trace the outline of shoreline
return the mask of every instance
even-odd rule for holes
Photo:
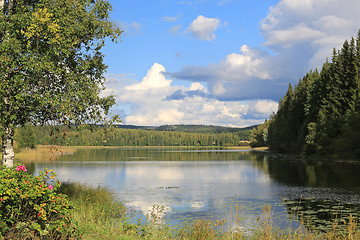
[[[66,155],[73,155],[77,151],[83,149],[103,149],[126,148],[209,148],[207,149],[216,148],[229,149],[238,150],[242,150],[257,151],[266,152],[268,147],[252,148],[249,146],[188,146],[72,146],[50,145],[37,145],[35,149],[23,149],[19,152],[15,153],[15,161],[30,162],[40,162],[55,161],[59,156]]]

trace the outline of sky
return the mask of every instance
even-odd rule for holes
[[[316,68],[320,70],[327,57],[331,59],[333,48],[340,49],[344,41],[356,37],[360,26],[360,0],[172,0],[109,0],[114,8],[109,19],[124,31],[118,44],[108,41],[103,51],[107,68],[105,88],[101,96],[114,95],[116,99],[116,106],[112,107],[112,114],[119,114],[124,124],[148,126],[157,126],[169,124],[198,124],[235,127],[245,127],[261,123],[277,110],[279,100],[284,96],[290,83],[294,86],[307,72]]]

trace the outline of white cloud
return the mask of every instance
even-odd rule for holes
[[[232,53],[226,56],[225,62],[221,64],[221,68],[228,68],[233,71],[241,72],[242,75],[246,75],[248,77],[256,77],[260,79],[269,79],[270,77],[268,72],[266,69],[262,69],[261,66],[263,64],[264,58],[262,57],[266,56],[257,48],[252,48],[244,44],[241,48],[241,54]]]
[[[172,81],[165,78],[166,77],[162,74],[165,72],[165,68],[161,64],[155,63],[154,63],[152,67],[148,70],[147,74],[143,79],[141,83],[132,85],[126,87],[126,90],[148,90],[154,88],[158,88],[169,87]]]
[[[257,48],[253,48],[246,45],[243,45],[240,50],[240,53],[232,53],[226,56],[225,60],[220,61],[218,64],[210,64],[205,67],[188,66],[175,73],[168,73],[168,75],[174,78],[182,79],[197,82],[205,82],[208,84],[208,88],[211,92],[212,96],[221,100],[231,100],[262,99],[276,99],[279,94],[277,89],[279,84],[276,81],[271,79],[274,72],[278,72],[278,70],[274,68],[269,70],[268,66],[272,61],[272,56],[265,52]]]
[[[114,75],[111,80],[111,84],[107,86],[107,92],[112,92],[117,96],[116,100],[120,108],[125,104],[132,106],[126,115],[121,117],[125,124],[142,125],[186,124],[205,124],[243,127],[259,123],[277,108],[277,103],[269,101],[260,101],[256,100],[245,103],[241,103],[237,101],[221,101],[214,98],[210,95],[208,89],[201,82],[194,82],[188,87],[172,85],[172,81],[164,75],[165,69],[161,64],[155,63],[151,67],[146,75],[141,82],[125,84],[120,88],[116,83]],[[119,82],[123,82],[123,78],[119,78]],[[249,116],[253,117],[251,120]]]
[[[215,18],[208,18],[201,15],[199,15],[189,26],[186,32],[191,34],[194,38],[197,38],[201,40],[205,40],[209,41],[215,39],[216,36],[215,36],[214,32],[218,27],[221,21]]]
[[[345,39],[347,39],[356,34],[360,24],[360,15],[357,13],[360,8],[360,1],[354,0],[345,0],[341,1],[333,0],[306,0],[302,1],[292,0],[282,0],[274,7],[270,8],[270,13],[261,21],[261,30],[266,40],[265,45],[280,53],[283,47],[298,45],[308,46],[312,48],[311,54],[308,58],[310,62],[318,67],[324,62],[326,57],[332,54],[332,47],[340,48]],[[319,46],[318,42],[326,43],[326,45]],[[327,54],[324,50],[324,47],[328,49]],[[312,59],[316,55],[319,57]],[[317,58],[317,62],[313,61]]]
[[[191,91],[202,91],[206,93],[207,91],[205,87],[200,83],[196,82],[192,83],[191,84],[191,85],[189,89]]]
[[[274,46],[281,45],[281,46],[286,48],[291,47],[295,44],[313,40],[318,39],[324,36],[324,35],[325,34],[318,30],[313,29],[309,27],[304,23],[299,23],[299,24],[288,29],[282,30],[277,30],[269,32],[267,41],[266,41],[265,45],[270,46]]]

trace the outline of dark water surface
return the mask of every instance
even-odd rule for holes
[[[262,213],[263,206],[270,204],[274,226],[284,229],[289,227],[296,229],[298,225],[297,216],[301,216],[314,227],[325,229],[330,227],[330,219],[345,219],[351,214],[359,220],[360,210],[360,162],[321,159],[306,159],[295,157],[274,155],[261,152],[237,150],[194,148],[110,148],[78,150],[75,154],[60,157],[56,162],[34,163],[30,166],[36,173],[44,168],[54,169],[61,181],[71,180],[96,186],[101,185],[107,186],[116,193],[120,200],[128,206],[140,211],[148,215],[155,204],[165,206],[165,220],[171,224],[178,224],[185,220],[193,220],[199,218],[223,219],[227,220],[227,228],[235,227],[236,206],[241,208],[242,227],[251,226],[256,223],[257,219]]]

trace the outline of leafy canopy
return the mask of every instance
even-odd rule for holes
[[[0,43],[0,126],[10,128],[30,122],[44,124],[51,121],[55,123],[74,124],[102,119],[114,102],[114,97],[99,97],[105,79],[103,75],[107,67],[103,61],[104,55],[100,52],[108,37],[115,43],[122,32],[108,19],[111,6],[108,1],[104,0],[0,0]]]

